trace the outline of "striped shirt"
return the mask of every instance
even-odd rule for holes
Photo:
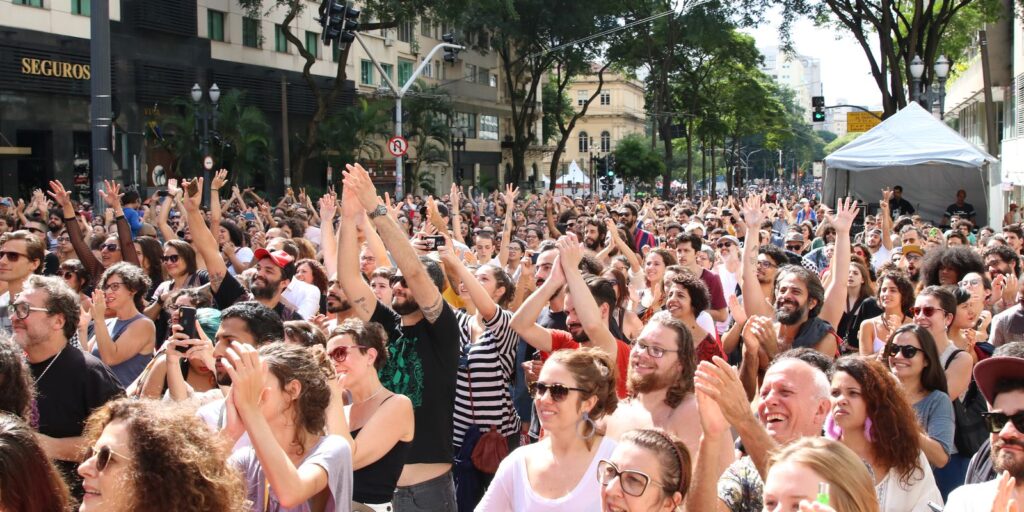
[[[512,404],[510,386],[513,377],[515,353],[519,336],[510,327],[512,313],[500,307],[493,318],[485,322],[483,332],[475,343],[471,343],[470,327],[474,317],[461,311],[456,311],[463,343],[462,353],[463,361],[458,369],[454,419],[454,451],[459,451],[466,430],[473,424],[484,427],[497,425],[501,434],[507,436],[518,433],[522,424]],[[472,408],[470,402],[469,382],[472,378]],[[467,366],[472,372],[471,376],[467,374]]]

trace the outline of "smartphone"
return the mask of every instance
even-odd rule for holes
[[[255,214],[252,212],[244,212],[243,217],[247,220],[251,221],[255,220]]]
[[[422,238],[427,242],[427,246],[428,250],[436,250],[437,247],[445,246],[445,240],[444,236],[440,235],[436,235],[432,236],[426,236]]]
[[[185,184],[184,190],[188,196],[191,196],[198,192],[198,180],[194,179],[189,181]]]
[[[181,307],[179,311],[179,324],[182,328],[182,332],[188,336],[188,339],[195,339],[197,335],[195,324],[196,322],[196,308],[192,307]],[[176,348],[180,352],[186,352],[189,348],[180,346]]]
[[[170,194],[165,190],[159,190],[161,191],[157,191],[157,196],[160,197],[166,197]]]

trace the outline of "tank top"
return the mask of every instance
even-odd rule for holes
[[[385,455],[373,463],[353,472],[353,501],[365,504],[379,504],[391,502],[395,491],[396,485],[406,461],[408,451],[411,446],[411,441],[398,441]],[[351,431],[352,438],[357,437],[362,428]],[[380,403],[382,404],[396,395],[391,395]]]
[[[116,365],[110,366],[111,371],[117,378],[123,387],[127,388],[141,374],[148,364],[153,358],[153,353],[149,354],[136,354],[124,361]],[[140,312],[139,314],[123,321],[115,318],[105,320],[106,326],[111,336],[112,341],[116,342],[120,336],[131,324],[140,319],[146,316]],[[97,346],[92,352],[93,356],[100,358],[99,350]]]

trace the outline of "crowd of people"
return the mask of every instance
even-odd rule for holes
[[[95,217],[58,182],[27,199],[0,203],[0,510],[23,511],[518,511],[976,511],[1024,511],[1024,283],[1021,262],[1024,232],[1019,224],[981,226],[961,193],[942,219],[922,219],[897,186],[862,204],[849,198],[825,205],[811,189],[800,193],[753,191],[744,197],[608,198],[522,194],[512,186],[485,194],[454,186],[442,197],[380,197],[368,172],[348,165],[339,190],[314,199],[290,189],[276,204],[216,172],[205,197],[203,179],[171,182],[149,198],[106,182],[104,215]]]

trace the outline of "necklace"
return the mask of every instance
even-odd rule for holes
[[[48,371],[53,365],[63,352],[66,347],[66,345],[58,354],[54,356],[54,357],[39,376],[34,381],[36,385],[45,375]]]
[[[385,389],[383,385],[384,384],[381,384],[377,391],[376,391],[368,397],[360,401],[356,402],[355,402],[351,405],[354,405],[359,404],[367,402],[371,400]]]

